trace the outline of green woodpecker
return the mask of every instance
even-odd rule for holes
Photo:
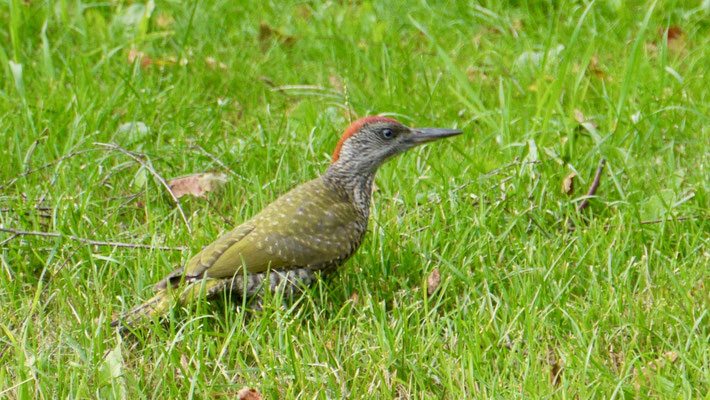
[[[342,135],[334,151],[331,163],[323,175],[293,189],[274,201],[249,220],[223,235],[191,258],[186,265],[172,272],[154,286],[155,295],[143,304],[131,310],[112,322],[112,326],[130,326],[141,320],[162,316],[174,304],[185,304],[199,296],[210,297],[227,289],[241,297],[258,297],[263,288],[280,291],[285,296],[290,296],[311,284],[319,273],[330,271],[349,259],[361,244],[367,229],[373,181],[379,167],[394,156],[423,143],[460,134],[461,130],[430,128],[410,128],[393,119],[377,116],[369,116],[353,122]]]

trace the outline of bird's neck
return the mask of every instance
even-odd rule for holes
[[[336,163],[330,165],[323,176],[326,181],[339,191],[348,197],[348,198],[366,218],[369,216],[369,211],[372,193],[372,188],[376,172],[376,170],[372,171],[368,170],[355,170]]]

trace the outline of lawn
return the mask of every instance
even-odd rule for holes
[[[6,0],[0,2],[0,247],[0,398],[231,398],[246,385],[267,399],[312,398],[703,398],[710,390],[710,94],[710,1],[492,1],[411,2],[117,1],[105,2]],[[413,150],[384,165],[378,174],[368,235],[358,253],[333,276],[323,279],[292,303],[270,295],[262,312],[244,311],[241,304],[227,297],[172,311],[162,324],[148,324],[125,336],[108,326],[112,318],[150,296],[152,285],[226,230],[244,221],[287,190],[324,172],[340,134],[354,118],[373,114],[387,115],[409,125],[460,128],[465,134]],[[176,202],[160,181],[197,173],[224,173],[225,183],[201,197],[187,195]]]

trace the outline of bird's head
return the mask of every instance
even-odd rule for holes
[[[410,128],[391,118],[376,116],[368,116],[354,121],[344,132],[333,153],[331,165],[336,165],[374,173],[378,167],[391,158],[405,151],[422,144],[442,138],[461,134],[462,130],[435,128]]]

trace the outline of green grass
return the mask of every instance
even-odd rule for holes
[[[63,234],[62,238],[0,233],[0,398],[227,398],[247,384],[269,398],[702,398],[710,391],[710,322],[709,318],[710,210],[710,7],[707,1],[635,1],[327,2],[200,1],[195,7],[167,1],[152,3],[6,0],[0,3],[0,31],[0,227]],[[360,251],[336,274],[285,307],[274,297],[261,313],[239,312],[230,300],[204,303],[123,338],[108,326],[111,317],[150,296],[150,286],[230,227],[224,219],[239,224],[292,186],[319,175],[350,115],[385,113],[415,126],[461,127],[466,135],[411,151],[384,166],[378,175],[370,231]],[[230,169],[227,185],[203,198],[180,199],[193,233],[155,177],[123,153],[102,149],[94,143],[112,143],[139,154],[165,179],[202,171]],[[190,248],[184,252],[88,245],[66,237]],[[575,211],[603,158],[607,160],[598,192],[580,216]],[[437,267],[443,280],[434,296],[426,296],[426,277]],[[562,180],[573,170],[578,174],[572,197],[561,193]],[[131,48],[148,55],[150,66],[127,62]],[[659,31],[678,26],[684,35],[668,44]],[[587,130],[574,120],[575,108],[598,126]],[[149,129],[118,129],[122,124],[140,122]]]

